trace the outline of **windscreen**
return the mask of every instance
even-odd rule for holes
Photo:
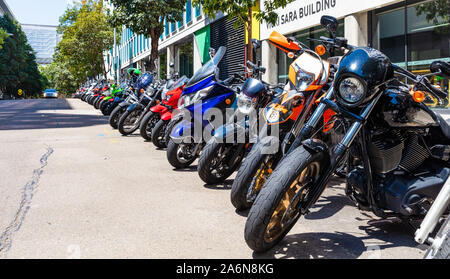
[[[189,86],[197,83],[203,79],[215,73],[215,70],[225,54],[227,48],[223,46],[219,48],[214,57],[199,69],[190,80],[187,86]]]

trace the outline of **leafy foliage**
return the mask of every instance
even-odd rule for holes
[[[102,74],[106,75],[103,60],[103,52],[109,49],[113,43],[113,29],[107,24],[103,7],[102,1],[89,1],[88,4],[84,5],[76,12],[71,12],[68,21],[64,15],[61,19],[60,29],[64,30],[63,36],[57,47],[59,58],[68,65],[69,70],[76,80],[82,82],[88,78]],[[67,25],[69,21],[71,25]]]
[[[248,37],[251,38],[253,14],[258,21],[262,22],[266,22],[274,25],[278,19],[278,14],[274,11],[280,7],[284,7],[294,0],[263,0],[264,9],[253,13],[252,9],[254,6],[259,4],[260,0],[193,0],[193,4],[197,5],[201,4],[205,14],[211,18],[215,18],[215,16],[218,12],[222,12],[228,14],[228,16],[235,19],[235,28],[243,25],[247,28]],[[252,45],[251,40],[249,40],[248,56],[251,61],[253,56],[252,51]]]
[[[60,22],[58,29],[62,34],[62,39],[58,44],[53,59],[53,63],[40,69],[42,75],[46,78],[48,86],[57,89],[62,95],[72,95],[78,86],[89,78],[99,75],[106,75],[106,71],[103,58],[103,52],[107,50],[112,46],[114,36],[113,29],[106,21],[106,12],[103,6],[103,1],[97,0],[89,0],[85,5],[77,4],[68,8],[60,18]]]
[[[4,29],[0,28],[0,51],[2,48],[2,46],[4,42],[4,39],[8,36],[6,31]]]
[[[428,22],[432,22],[437,25],[438,23],[439,25],[439,18],[441,18],[446,23],[450,22],[450,1],[448,0],[434,0],[436,1],[432,1],[425,3],[416,6],[416,12],[418,16],[425,14]]]
[[[0,18],[0,28],[4,30],[3,35],[5,32],[12,34],[11,36],[3,37],[4,42],[1,50],[0,51],[0,91],[9,95],[18,97],[18,90],[21,89],[25,92],[25,97],[32,97],[41,95],[43,85],[43,81],[38,68],[35,55],[31,47],[27,42],[26,34],[22,30],[20,24],[14,21],[9,15]]]
[[[184,0],[111,0],[111,2],[114,6],[114,9],[110,13],[108,20],[111,25],[120,29],[125,26],[135,33],[141,35],[151,38],[150,70],[154,70],[155,66],[155,62],[158,57],[158,53],[159,39],[164,30],[164,25],[165,21],[170,22],[174,22],[183,20],[183,15],[186,1]]]

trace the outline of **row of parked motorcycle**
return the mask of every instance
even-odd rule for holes
[[[226,47],[210,50],[211,59],[190,78],[173,73],[168,80],[156,79],[156,73],[142,73],[137,69],[128,69],[128,82],[109,85],[103,81],[86,84],[75,95],[108,115],[110,125],[126,136],[138,130],[143,138],[161,149],[166,148],[168,162],[175,168],[187,168],[198,158],[198,174],[206,184],[221,184],[237,170],[231,189],[231,203],[238,210],[249,210],[244,235],[246,243],[256,252],[264,252],[280,242],[303,215],[307,215],[322,194],[334,174],[346,179],[345,193],[361,211],[369,211],[379,218],[397,218],[416,228],[415,241],[430,245],[425,258],[448,258],[450,254],[449,225],[448,221],[450,188],[450,127],[444,119],[426,106],[423,102],[428,93],[440,101],[448,95],[430,83],[429,78],[434,75],[450,77],[450,64],[437,60],[430,65],[431,74],[417,75],[392,63],[386,55],[374,48],[351,46],[345,38],[335,36],[339,23],[332,16],[322,16],[321,23],[329,32],[330,36],[312,40],[318,44],[314,51],[294,38],[288,38],[275,31],[270,35],[269,42],[294,60],[289,67],[287,83],[270,85],[262,80],[265,69],[258,58],[255,64],[248,61],[241,72],[220,81],[219,64],[226,53]],[[261,42],[254,40],[255,53]],[[330,58],[329,53],[344,53]]]

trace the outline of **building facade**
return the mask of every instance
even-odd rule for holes
[[[6,14],[10,15],[11,17],[15,19],[13,14],[7,4],[4,0],[0,0],[0,16],[2,17]]]
[[[61,35],[57,34],[57,26],[37,25],[25,24],[21,24],[22,29],[26,35],[28,42],[35,52],[36,58],[36,62],[41,65],[51,64],[53,59],[53,55],[56,47],[58,43],[61,39]]]
[[[288,68],[292,61],[283,53],[267,42],[271,32],[276,31],[286,36],[293,36],[312,48],[315,46],[308,38],[317,38],[328,35],[326,30],[320,26],[320,18],[324,15],[330,15],[338,18],[340,25],[337,35],[348,39],[349,43],[358,46],[370,46],[378,49],[387,54],[395,64],[406,68],[416,73],[427,74],[431,62],[438,59],[450,61],[450,23],[445,4],[449,0],[406,0],[360,0],[356,2],[348,0],[295,0],[283,8],[278,9],[278,21],[275,25],[265,24],[254,24],[253,37],[262,41],[261,60],[267,71],[263,78],[266,82],[274,84],[286,81]],[[219,15],[213,20],[205,17],[199,7],[194,7],[187,1],[183,22],[167,24],[159,43],[160,58],[159,69],[161,73],[169,73],[168,63],[174,62],[176,71],[189,76],[209,59],[208,52],[209,47],[228,46],[227,54],[220,66],[223,77],[237,71],[242,71],[239,65],[246,61],[245,50],[246,41],[244,28],[237,29],[231,28],[233,20],[224,15]],[[122,71],[128,67],[133,66],[143,69],[150,53],[150,41],[142,36],[137,36],[124,28],[116,60],[112,50],[108,61],[117,61],[116,71]],[[449,80],[441,77],[432,78],[434,84],[449,93]],[[429,99],[430,105],[436,105],[436,100]],[[264,2],[262,1],[259,8],[264,10]]]
[[[213,20],[203,14],[201,7],[192,5],[191,0],[187,0],[182,22],[173,23],[165,22],[165,29],[159,40],[159,60],[157,64],[159,75],[164,78],[174,71],[189,77],[205,63],[209,60],[209,47],[215,47],[226,46],[228,50],[221,64],[221,76],[225,77],[233,72],[244,70],[238,65],[244,63],[244,27],[236,29],[233,26],[233,20],[222,14],[217,14]],[[151,50],[150,39],[140,35],[136,35],[127,28],[123,27],[119,44],[105,55],[105,64],[107,69],[111,69],[108,79],[115,79],[123,77],[129,67],[136,67],[145,71],[150,68],[149,59]],[[173,61],[174,69],[168,67]]]
[[[339,19],[340,25],[337,35],[347,38],[350,44],[360,46],[370,46],[380,50],[390,58],[392,62],[417,74],[429,73],[429,66],[431,62],[438,59],[450,62],[450,26],[447,0],[420,1],[414,0],[403,1],[381,0],[359,0],[356,5],[352,5],[356,1],[342,0],[309,0],[303,1],[297,0],[277,11],[279,16],[278,21],[276,25],[261,24],[260,38],[263,42],[263,48],[262,52],[263,64],[268,70],[264,77],[266,81],[273,83],[286,81],[287,75],[287,70],[291,60],[283,53],[268,43],[267,39],[272,31],[277,31],[286,36],[293,36],[311,47],[315,46],[306,38],[317,38],[328,35],[325,29],[319,25],[321,16],[330,15]],[[449,80],[444,78],[435,76],[431,81],[449,94]],[[431,98],[427,102],[432,106],[436,105],[438,101]],[[444,105],[449,106],[448,100]]]

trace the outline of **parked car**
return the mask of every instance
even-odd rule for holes
[[[58,92],[54,89],[46,89],[43,93],[43,98],[57,98],[58,96]]]

